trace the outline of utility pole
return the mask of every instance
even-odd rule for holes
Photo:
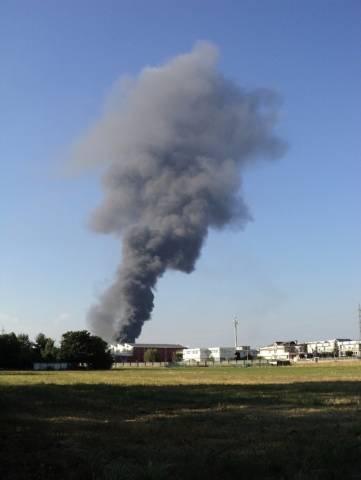
[[[358,357],[361,358],[361,306],[359,303],[358,307],[358,311],[359,327],[359,345],[358,350],[359,348]]]
[[[238,335],[237,331],[238,323],[239,323],[236,315],[234,318],[235,340],[235,349],[237,352],[238,342]]]

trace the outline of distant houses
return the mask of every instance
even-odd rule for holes
[[[330,340],[326,340],[312,341],[300,343],[296,341],[279,341],[267,346],[261,347],[259,351],[259,357],[263,358],[269,361],[296,361],[304,359],[321,358],[327,358],[350,357],[360,358],[361,354],[361,341],[346,339],[332,339]]]
[[[361,340],[338,339],[302,342],[296,340],[284,341],[276,341],[269,345],[260,347],[259,350],[252,349],[248,346],[230,347],[187,348],[183,350],[183,361],[187,363],[211,361],[216,362],[221,362],[233,360],[261,359],[271,363],[277,362],[282,363],[289,363],[308,359],[350,357],[361,358]]]
[[[142,363],[148,361],[150,351],[154,353],[153,360],[157,362],[163,362],[182,361],[187,364],[209,362],[218,363],[242,360],[252,360],[257,359],[271,363],[284,364],[308,359],[331,358],[361,358],[361,341],[346,339],[333,339],[327,340],[300,342],[296,340],[276,341],[268,345],[260,347],[259,350],[253,349],[249,346],[228,347],[224,346],[202,347],[193,347],[187,348],[180,344],[168,344],[146,343],[142,344],[132,343],[126,343],[111,345],[110,350],[115,362],[129,363],[134,362]]]
[[[314,341],[310,342],[306,342],[307,352],[307,357],[360,357],[361,349],[361,340],[339,339],[332,339],[330,340]]]
[[[361,342],[357,340],[344,340],[338,342],[338,353],[340,357],[360,357],[361,355]]]

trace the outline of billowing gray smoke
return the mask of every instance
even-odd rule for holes
[[[198,44],[191,53],[179,56],[159,68],[146,68],[128,89],[126,96],[120,99],[113,93],[110,107],[98,124],[79,142],[75,149],[75,160],[102,161],[106,166],[104,181],[105,199],[92,218],[92,227],[98,232],[118,234],[122,240],[122,260],[115,282],[99,299],[99,303],[91,308],[88,319],[94,332],[108,338],[133,341],[139,336],[144,322],[150,318],[154,304],[154,289],[158,280],[168,268],[188,273],[192,272],[210,227],[221,228],[230,223],[244,224],[251,216],[240,194],[242,168],[260,154],[273,157],[281,152],[282,144],[272,132],[276,117],[277,97],[269,90],[244,91],[221,75],[216,69],[217,49],[208,43]]]

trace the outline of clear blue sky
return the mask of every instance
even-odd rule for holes
[[[113,277],[120,254],[120,243],[113,238],[97,235],[87,229],[86,221],[102,195],[95,175],[72,178],[59,174],[59,161],[70,144],[99,116],[111,84],[123,73],[137,74],[145,65],[157,65],[177,54],[189,51],[197,40],[208,40],[220,46],[220,70],[245,87],[267,86],[278,90],[284,97],[279,131],[289,144],[289,150],[279,162],[262,164],[247,171],[244,180],[245,196],[255,220],[242,231],[227,231],[211,234],[193,275],[170,272],[159,282],[153,319],[146,324],[140,341],[180,342],[189,345],[227,345],[233,342],[232,318],[238,314],[240,343],[258,345],[278,339],[308,339],[358,336],[357,304],[361,299],[360,223],[361,123],[361,3],[357,1],[260,1],[90,0],[34,1],[2,0],[0,4],[0,151],[1,157],[0,196],[1,267],[0,282],[0,327],[34,335],[41,331],[58,338],[65,330],[86,328],[85,317],[88,307]]]

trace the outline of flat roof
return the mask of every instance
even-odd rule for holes
[[[182,345],[178,344],[169,344],[151,343],[129,343],[127,344],[133,346],[131,347],[150,348],[165,348],[163,349],[170,348],[187,348]]]

